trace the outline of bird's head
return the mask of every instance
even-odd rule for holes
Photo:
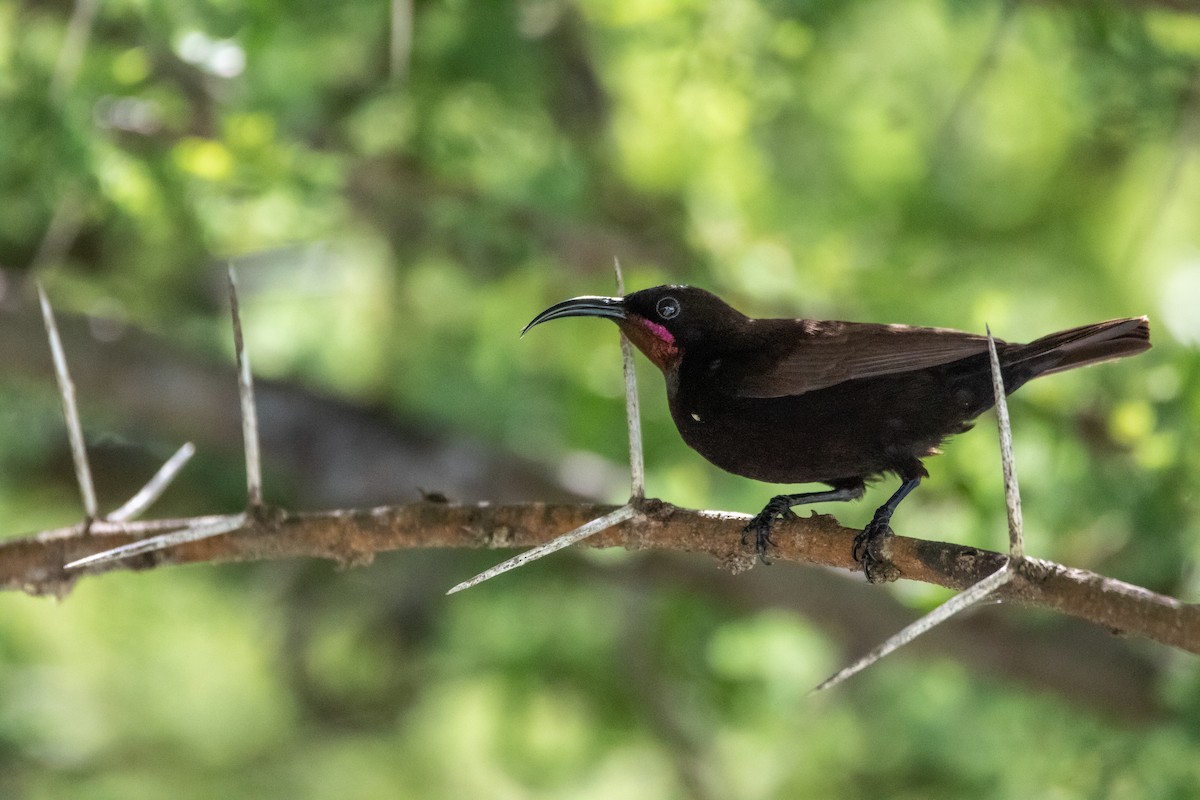
[[[629,339],[657,366],[665,372],[676,366],[686,352],[725,334],[732,328],[746,321],[746,317],[709,292],[689,286],[667,285],[641,290],[622,297],[581,296],[558,303],[539,314],[526,326],[522,333],[543,322],[568,316],[593,316],[613,319]]]

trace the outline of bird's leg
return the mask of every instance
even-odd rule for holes
[[[796,505],[819,502],[840,501],[847,501],[861,498],[865,488],[862,480],[835,486],[832,490],[775,496],[766,505],[745,527],[742,539],[743,545],[752,532],[755,536],[756,551],[762,563],[770,563],[765,556],[766,551],[773,543],[770,538],[771,529],[777,519],[795,517],[792,507]]]
[[[883,552],[883,548],[889,537],[893,535],[890,525],[890,520],[897,506],[921,482],[921,475],[906,478],[894,494],[876,511],[872,520],[855,538],[853,543],[852,556],[862,567],[865,576],[870,583],[887,582],[897,579],[898,573]]]

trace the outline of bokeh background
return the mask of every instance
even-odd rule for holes
[[[0,5],[0,536],[74,523],[82,515],[32,285],[42,280],[61,315],[103,507],[119,506],[184,439],[200,453],[154,512],[164,515],[235,511],[244,492],[223,266],[239,267],[247,335],[260,386],[269,501],[297,509],[411,502],[427,490],[458,500],[624,500],[628,486],[619,358],[613,326],[579,319],[516,335],[537,311],[566,296],[613,291],[612,259],[620,258],[631,288],[683,281],[713,289],[747,312],[991,329],[1014,341],[1117,315],[1151,314],[1156,348],[1135,360],[1055,377],[1023,388],[1012,407],[1030,550],[1194,602],[1200,599],[1200,18],[1179,2],[653,0],[492,2],[17,0]],[[85,579],[64,599],[0,595],[0,796],[7,798],[396,798],[1196,797],[1200,792],[1200,674],[1195,657],[1024,608],[987,608],[956,621],[831,693],[805,697],[824,676],[947,596],[926,586],[865,587],[858,577],[780,564],[731,577],[704,559],[610,552],[565,552],[450,599],[442,592],[507,552],[397,552],[350,571],[317,561],[179,568]],[[928,463],[932,476],[894,520],[898,532],[995,548],[1006,542],[998,449],[991,415]],[[717,472],[677,440],[657,373],[642,372],[649,492],[677,504],[754,512],[775,490]],[[829,510],[859,526],[894,485],[884,482],[863,503]]]

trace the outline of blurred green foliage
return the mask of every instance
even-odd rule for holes
[[[1016,444],[1031,551],[1195,601],[1200,591],[1200,355],[1200,18],[1147,3],[1094,5],[904,0],[850,4],[820,0],[416,2],[404,74],[392,74],[387,3],[110,1],[0,4],[0,293],[27,298],[34,273],[63,309],[120,319],[187,351],[230,359],[219,265],[232,259],[243,275],[246,330],[256,370],[419,418],[551,465],[577,463],[620,500],[625,443],[616,337],[609,326],[580,320],[517,339],[522,324],[553,300],[611,290],[610,259],[619,257],[634,288],[670,281],[703,284],[753,315],[809,315],[982,329],[1018,340],[1101,318],[1150,312],[1157,347],[1139,360],[1033,383],[1013,402]],[[448,600],[441,591],[497,556],[397,553],[353,573],[305,564],[180,569],[84,580],[65,602],[0,596],[0,796],[28,798],[289,797],[1193,797],[1200,793],[1200,688],[1195,659],[1134,643],[1157,666],[1163,713],[1148,727],[1020,685],[977,677],[954,662],[891,660],[827,697],[804,697],[845,655],[812,621],[779,612],[748,614],[696,593],[605,580],[606,558],[549,562]],[[13,535],[77,518],[51,390],[0,376],[0,515]],[[1004,515],[995,436],[986,417],[978,432],[954,439],[896,522],[900,531],[996,548],[1003,541]],[[771,490],[711,469],[677,440],[656,373],[642,372],[650,493],[684,505],[756,510]],[[215,459],[188,488],[203,511],[217,511],[240,480],[240,465]],[[173,446],[85,396],[90,437],[115,428],[153,454]],[[850,526],[864,522],[885,488],[837,514]],[[898,592],[918,608],[944,595],[905,585]]]

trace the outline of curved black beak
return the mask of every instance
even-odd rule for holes
[[[623,298],[617,297],[589,296],[580,296],[556,304],[537,315],[522,331],[522,336],[535,325],[554,319],[573,316],[586,316],[605,317],[617,320],[626,319],[626,313]]]

